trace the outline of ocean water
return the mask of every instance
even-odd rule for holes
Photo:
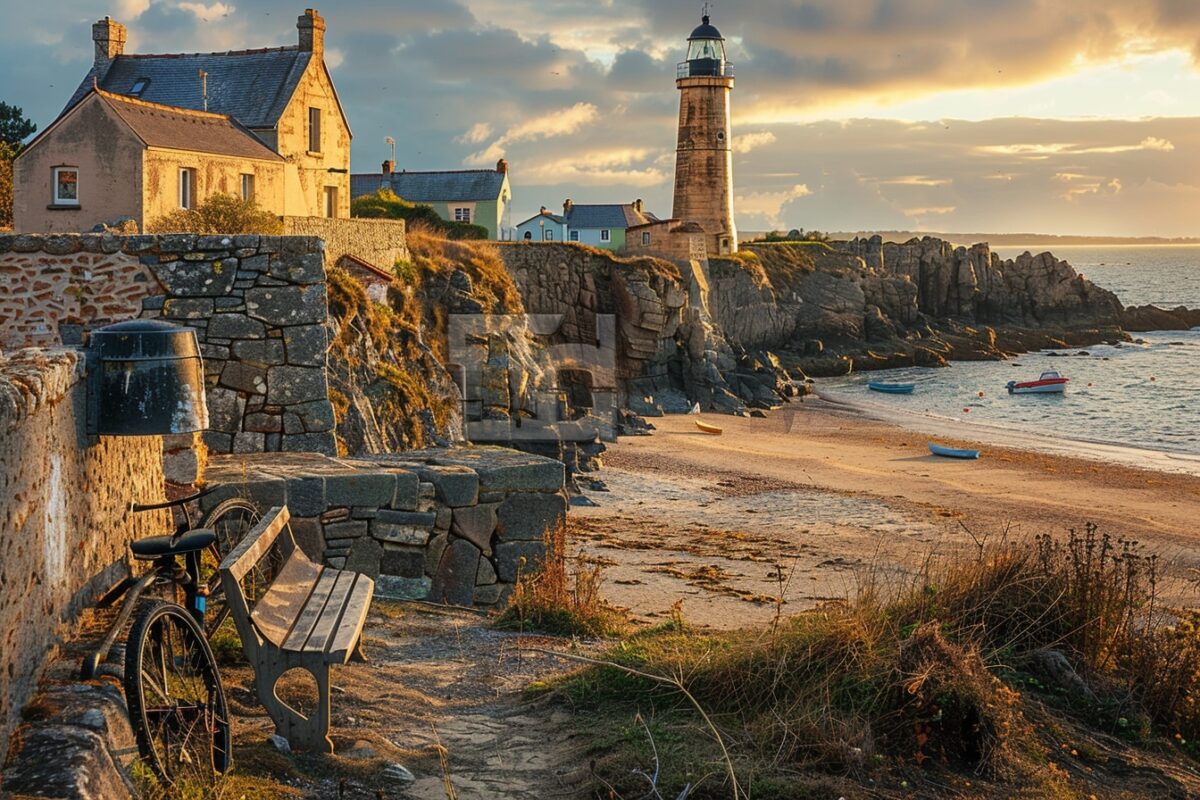
[[[1159,332],[1136,334],[1141,343],[1126,343],[1119,346],[1100,345],[1079,350],[1027,354],[1006,362],[957,362],[943,369],[911,368],[862,373],[817,382],[819,391],[895,410],[1012,429],[1040,435],[1180,453],[1200,454],[1200,329],[1184,332]],[[1200,307],[1200,246],[1142,247],[1063,247],[1053,251],[1101,286],[1112,289],[1125,304]],[[1072,380],[1065,395],[1008,395],[1005,384],[1011,380],[1032,380],[1053,368]],[[893,396],[867,391],[866,382],[874,380],[916,383],[917,389],[912,396]],[[1026,248],[998,248],[1001,258],[1014,257]]]

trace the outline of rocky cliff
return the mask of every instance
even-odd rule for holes
[[[1164,317],[1184,328],[1187,313],[1124,309],[1114,294],[1084,279],[1067,263],[1046,252],[1002,261],[986,244],[955,248],[947,242],[927,237],[897,245],[875,237],[838,243],[788,243],[748,245],[739,260],[712,260],[714,318],[730,337],[745,347],[781,350],[784,363],[812,375],[841,374],[849,369],[941,364],[950,359],[1001,358],[1008,354],[1046,347],[1087,344],[1127,337],[1123,328],[1164,327]]]

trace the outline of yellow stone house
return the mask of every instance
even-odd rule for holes
[[[58,117],[14,161],[14,229],[18,232],[78,232],[128,216],[140,225],[179,208],[190,208],[216,192],[248,198],[281,217],[349,217],[350,130],[324,59],[325,20],[310,8],[298,18],[298,44],[293,46],[208,54],[125,54],[126,28],[108,17],[93,25],[94,65]]]

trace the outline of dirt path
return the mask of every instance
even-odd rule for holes
[[[333,670],[333,737],[338,754],[330,758],[295,756],[289,765],[298,770],[288,778],[279,774],[284,761],[263,742],[274,731],[267,715],[251,696],[248,667],[222,666],[222,673],[235,717],[239,760],[248,772],[271,773],[307,798],[413,798],[417,800],[446,800],[446,775],[459,800],[565,798],[589,797],[591,784],[583,751],[586,745],[570,727],[570,716],[563,708],[523,700],[523,692],[532,682],[564,672],[567,664],[551,657],[522,651],[527,647],[562,649],[565,642],[493,630],[482,616],[467,611],[376,600],[369,618],[364,638],[369,663],[353,663]],[[279,694],[297,703],[312,702],[304,681],[288,682]],[[415,783],[397,780],[388,767],[399,762],[416,777]],[[438,755],[439,742],[448,760],[445,773]]]
[[[1115,537],[1133,538],[1153,547],[1169,561],[1180,592],[1200,567],[1200,540],[1194,526],[1200,515],[1200,477],[1147,471],[1076,458],[989,447],[978,463],[938,459],[927,454],[927,436],[809,403],[763,419],[714,418],[725,430],[721,437],[697,433],[691,416],[657,419],[655,436],[623,439],[609,450],[601,476],[611,491],[588,493],[598,507],[571,510],[582,555],[606,566],[607,595],[645,621],[663,616],[680,599],[689,622],[723,628],[766,624],[778,613],[787,613],[853,592],[860,572],[874,564],[876,574],[914,570],[931,553],[972,547],[974,537],[1065,532],[1092,522]]]

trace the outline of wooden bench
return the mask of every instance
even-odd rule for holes
[[[373,594],[374,582],[361,573],[324,567],[311,562],[295,543],[290,530],[287,506],[272,508],[220,564],[222,586],[246,654],[254,670],[256,694],[276,724],[276,732],[287,739],[293,748],[333,752],[333,743],[329,737],[330,711],[329,665],[346,663],[358,644]],[[311,717],[306,717],[279,698],[275,690],[279,677],[292,668],[306,669],[315,679],[318,692],[317,706]],[[278,540],[278,569],[261,597],[249,608],[242,580],[265,558]]]

